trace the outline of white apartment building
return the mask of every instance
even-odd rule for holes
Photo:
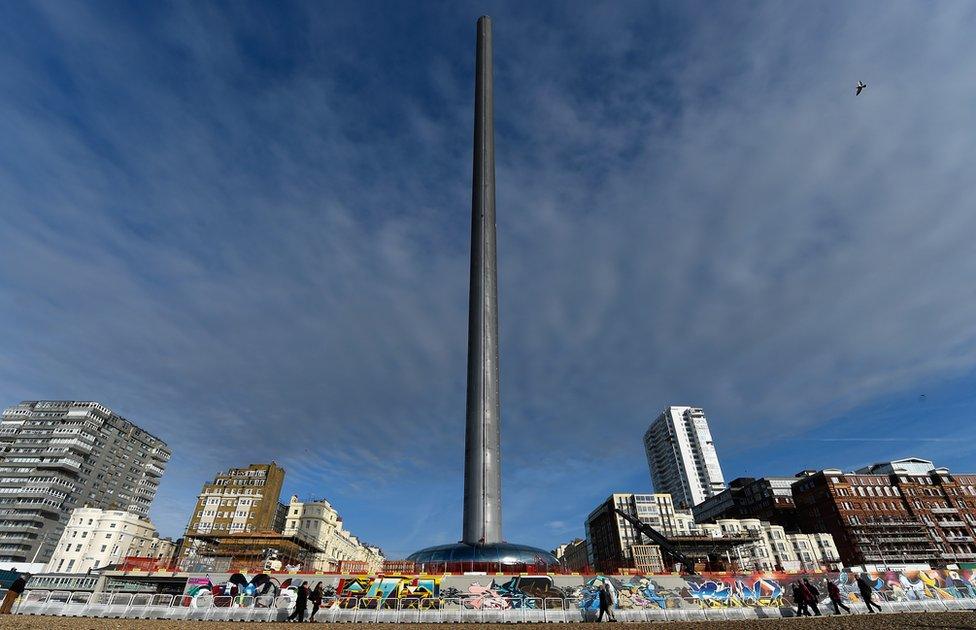
[[[151,557],[164,562],[172,558],[175,549],[173,541],[159,538],[155,527],[148,519],[130,512],[119,510],[104,510],[99,508],[83,507],[72,511],[52,557],[45,567],[46,572],[57,573],[85,573],[90,570],[121,563],[124,558],[134,556],[145,558]]]
[[[725,489],[725,482],[705,415],[700,408],[684,406],[669,406],[650,425],[644,436],[644,443],[651,479],[655,492],[670,494],[676,505],[682,508],[690,508]]]
[[[288,508],[283,535],[302,539],[318,550],[314,556],[312,570],[319,571],[339,571],[342,561],[365,562],[369,572],[378,572],[382,567],[383,559],[382,552],[377,548],[363,544],[354,536],[343,528],[343,520],[327,500],[323,499],[307,502],[300,501],[297,496],[292,496]]]
[[[830,534],[822,533],[806,534],[797,533],[785,535],[792,545],[800,565],[800,571],[812,567],[825,566],[832,570],[842,568],[838,551]]]
[[[642,494],[615,493],[591,512],[585,521],[587,563],[599,571],[613,571],[623,567],[632,567],[648,572],[657,572],[662,563],[657,546],[643,536],[625,519],[614,512],[615,508],[635,516],[669,538],[694,537],[725,538],[751,538],[752,542],[735,547],[729,558],[742,570],[772,571],[777,570],[796,571],[840,568],[839,555],[831,535],[826,533],[802,534],[787,534],[782,526],[757,519],[717,519],[715,523],[696,523],[691,510],[674,508],[669,494]]]
[[[156,494],[159,481],[171,454],[166,444],[98,402],[88,401],[26,401],[4,410],[0,424],[0,563],[34,562],[48,563],[64,530],[71,510],[82,505],[126,511],[145,517]]]
[[[735,560],[742,570],[770,571],[783,570],[792,572],[808,570],[818,570],[822,567],[839,568],[839,555],[831,535],[826,533],[804,534],[787,534],[782,526],[771,524],[765,521],[746,519],[718,519],[715,524],[724,536],[735,536],[750,533],[754,538],[754,542],[737,548]]]

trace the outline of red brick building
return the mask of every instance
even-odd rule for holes
[[[976,561],[976,475],[954,475],[944,468],[936,468],[927,460],[910,458],[873,465],[853,473],[844,473],[837,469],[827,469],[800,477],[792,486],[800,527],[805,532],[827,532],[832,534],[842,560],[846,565],[928,563],[935,566],[951,563]]]

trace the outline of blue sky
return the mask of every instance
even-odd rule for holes
[[[970,3],[806,3],[182,2],[5,2],[0,14],[0,401],[95,398],[166,440],[175,450],[152,513],[164,535],[181,534],[201,484],[224,467],[274,459],[286,468],[285,494],[329,497],[351,530],[395,556],[460,537],[474,32],[477,15],[494,16],[505,536],[548,548],[582,533],[585,514],[610,492],[651,489],[640,440],[647,423],[668,404],[696,404],[706,409],[726,476],[794,473],[803,468],[851,466],[913,454],[973,472],[976,365],[976,211],[975,38],[976,6]],[[870,87],[855,99],[857,79]]]

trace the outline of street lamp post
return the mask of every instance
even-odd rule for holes
[[[41,540],[35,553],[30,563],[33,564],[36,562],[38,556],[41,552],[48,540],[50,536],[50,532],[47,532],[42,535]]]

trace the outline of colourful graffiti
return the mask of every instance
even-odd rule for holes
[[[743,574],[710,574],[701,576],[657,575],[574,576],[566,575],[528,575],[491,577],[456,575],[403,575],[336,577],[305,575],[292,577],[280,584],[280,595],[291,598],[293,581],[323,581],[328,607],[378,609],[460,607],[478,610],[537,609],[554,606],[577,606],[588,612],[598,610],[598,589],[607,583],[615,609],[644,609],[754,607],[789,607],[793,605],[790,584],[805,576],[820,590],[822,601],[827,604],[826,580],[835,581],[843,598],[855,603],[860,602],[860,592],[856,580],[859,574],[846,570],[839,573],[792,574],[779,572]],[[870,572],[865,576],[880,601],[893,601],[976,599],[976,568]],[[279,592],[273,578],[266,584],[258,584],[259,577],[249,580],[243,576],[215,574],[188,579],[184,594],[189,601],[219,595],[241,595]]]
[[[713,579],[706,579],[700,582],[688,581],[687,594],[703,608],[728,607],[778,607],[783,605],[784,589],[776,578],[755,574],[750,576],[741,576]]]
[[[376,577],[356,577],[340,579],[335,589],[336,605],[346,608],[362,607],[367,608],[396,608],[398,604],[397,600],[405,600],[407,607],[415,606],[420,607],[437,599],[440,595],[441,576],[378,576]]]
[[[568,592],[555,586],[551,576],[515,576],[501,583],[491,580],[487,586],[477,581],[471,583],[464,592],[454,588],[445,594],[444,598],[457,598],[465,608],[476,609],[543,608],[543,601],[548,598],[564,599]]]
[[[750,575],[669,576],[598,576],[588,579],[575,593],[581,609],[594,611],[598,609],[598,590],[604,583],[608,584],[615,608],[623,610],[635,608],[668,608],[695,605],[701,608],[747,607],[789,607],[794,604],[785,587],[800,577],[808,577],[822,594],[824,603],[828,603],[826,584],[828,579],[837,583],[842,596],[853,602],[860,602],[860,592],[856,583],[857,574],[846,571],[840,573],[816,574],[755,573]],[[960,570],[911,570],[868,574],[868,580],[874,590],[889,601],[976,598],[976,572]]]
[[[637,608],[666,608],[667,592],[656,582],[652,579],[644,576],[636,576],[625,578],[602,576],[597,576],[588,580],[584,584],[574,595],[579,598],[581,609],[595,611],[599,609],[599,591],[604,583],[608,584],[611,597],[615,607],[622,609]]]

